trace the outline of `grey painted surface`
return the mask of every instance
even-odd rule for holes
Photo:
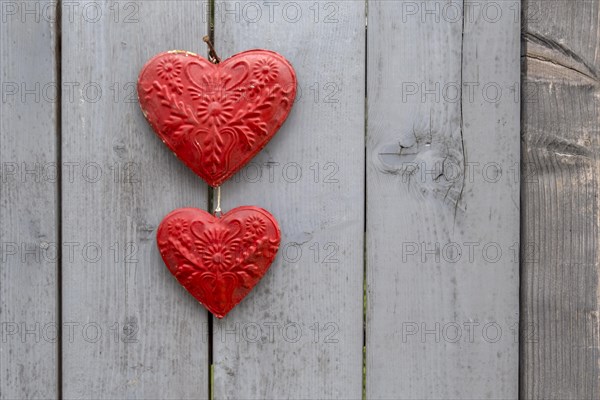
[[[360,398],[362,387],[362,331],[364,206],[363,201],[364,151],[365,11],[363,2],[341,1],[329,3],[297,2],[282,2],[272,8],[262,7],[262,17],[255,22],[252,8],[242,8],[239,2],[217,2],[215,16],[216,48],[223,58],[245,49],[266,48],[279,52],[291,62],[298,76],[299,97],[286,123],[269,145],[241,172],[222,188],[225,210],[247,204],[263,207],[273,213],[282,229],[282,245],[276,260],[263,280],[246,299],[223,320],[215,322],[213,339],[214,361],[214,395],[215,399]]]
[[[370,1],[368,27],[367,248],[367,281],[366,382],[367,398],[518,398],[518,345],[515,334],[518,320],[519,162],[519,2],[489,2],[502,11],[499,18],[473,11],[462,19],[463,3],[417,2]],[[494,91],[485,92],[488,84],[501,88],[503,94],[494,102]]]
[[[518,321],[519,145],[519,2],[491,2],[484,17],[476,7],[463,22],[460,2],[369,1],[369,57],[366,65],[364,1],[250,3],[216,2],[216,49],[223,58],[252,47],[280,51],[297,68],[300,98],[282,130],[253,162],[223,187],[223,208],[254,204],[272,212],[282,226],[282,249],[262,283],[223,321],[215,321],[210,338],[207,312],[170,277],[155,247],[155,231],[162,218],[175,207],[207,207],[208,187],[182,165],[156,138],[138,108],[134,86],[139,69],[154,53],[179,48],[205,54],[206,3],[194,0],[140,2],[78,2],[73,8],[63,7],[62,48],[62,354],[57,357],[57,344],[45,338],[44,324],[57,323],[58,273],[53,261],[20,260],[22,250],[0,265],[0,322],[40,323],[38,339],[21,331],[0,344],[0,398],[54,398],[62,391],[65,398],[207,398],[209,393],[209,339],[214,367],[213,398],[358,398],[362,397],[364,240],[367,227],[367,398],[516,398],[518,381],[516,330]],[[569,228],[578,233],[571,260],[582,258],[586,268],[580,276],[548,274],[525,262],[527,285],[525,320],[542,324],[542,345],[525,344],[522,394],[532,397],[583,397],[597,394],[596,261],[597,226],[574,216],[560,226],[549,217],[573,204],[597,219],[595,155],[564,167],[528,146],[525,153],[548,180],[525,189],[525,232],[551,250],[565,245]],[[527,113],[525,137],[538,144],[547,130],[565,126],[575,111],[561,114],[556,102],[582,105],[571,141],[596,149],[597,75],[588,65],[597,65],[597,32],[584,24],[569,47],[588,63],[583,75],[562,68],[553,78],[592,80],[560,86],[569,97],[558,97],[555,83],[541,79],[550,95]],[[3,163],[0,191],[2,241],[45,246],[57,241],[57,183],[44,176],[8,177]],[[1,104],[0,162],[51,163],[57,159],[56,104],[27,97],[21,102],[20,93]],[[56,72],[54,24],[18,15],[0,28],[2,82],[54,82]],[[365,78],[368,82],[368,133],[365,171]],[[554,29],[539,27],[534,33],[563,40]],[[549,67],[538,59],[529,61],[532,73]],[[573,7],[568,27],[583,19]],[[563,300],[559,325],[553,320],[558,302]],[[583,5],[597,17],[596,1]],[[491,102],[496,86],[502,89],[501,99]],[[367,176],[367,218],[365,222],[365,172]],[[572,304],[579,304],[578,313],[567,314]],[[579,344],[574,353],[565,337]],[[584,294],[563,299],[563,292]],[[554,200],[561,189],[564,201]],[[493,262],[498,247],[503,255]],[[560,363],[560,370],[544,366]],[[501,5],[500,19],[493,13]]]
[[[599,0],[577,1],[526,1],[524,11],[525,22],[523,35],[525,80],[523,94],[523,167],[522,272],[521,397],[529,399],[591,399],[600,397],[599,333],[598,326],[599,211],[598,192],[599,188],[600,112],[599,100],[600,51]]]
[[[173,156],[151,130],[139,109],[135,88],[138,72],[146,61],[156,53],[182,47],[196,52],[204,50],[201,38],[206,32],[206,25],[200,24],[202,3],[197,1],[115,2],[120,14],[110,9],[113,3],[102,3],[101,18],[95,23],[80,17],[71,22],[63,18],[63,82],[77,82],[81,85],[72,102],[63,94],[62,120],[63,198],[62,220],[63,242],[77,243],[73,259],[63,253],[62,282],[63,321],[75,324],[73,341],[63,332],[63,391],[65,398],[206,398],[208,394],[208,364],[207,311],[178,285],[165,267],[156,248],[155,235],[158,224],[170,210],[185,206],[207,207],[207,186]],[[102,89],[102,96],[94,102],[93,89],[81,91],[86,84]],[[74,178],[70,179],[67,162],[74,163]]]
[[[15,3],[13,8],[3,9],[0,31],[0,81],[2,92],[0,107],[0,306],[0,399],[29,398],[49,398],[57,396],[57,340],[56,336],[57,286],[56,247],[57,240],[56,163],[56,90],[53,84],[56,80],[55,56],[56,42],[54,23],[48,19],[23,18],[19,11],[20,5]],[[40,2],[38,6],[47,6],[48,2]]]

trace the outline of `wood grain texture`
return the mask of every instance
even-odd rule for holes
[[[479,6],[458,2],[373,1],[368,2],[367,267],[366,390],[368,399],[447,399],[518,398],[518,345],[515,334],[518,320],[519,160],[519,2],[478,2]]]
[[[217,1],[215,11],[215,38],[217,51],[223,59],[245,49],[263,48],[279,52],[291,62],[298,76],[299,97],[287,121],[277,135],[249,165],[223,187],[223,204],[225,210],[242,205],[256,205],[269,210],[279,222],[282,233],[282,244],[276,260],[270,270],[249,296],[222,321],[215,321],[213,338],[214,360],[214,399],[317,399],[334,398],[361,399],[362,381],[362,333],[364,202],[364,160],[365,4],[357,1],[255,3],[248,6],[245,2]]]
[[[78,83],[73,100],[63,91],[63,138],[62,147],[63,169],[63,241],[72,244],[73,254],[63,253],[63,320],[66,325],[63,334],[63,392],[65,398],[146,398],[176,399],[208,397],[208,340],[207,312],[174,279],[164,265],[157,250],[155,235],[159,223],[169,211],[182,206],[206,207],[208,191],[206,185],[173,156],[150,129],[139,108],[135,86],[139,70],[149,58],[159,52],[181,48],[197,52],[205,52],[201,38],[206,32],[202,12],[206,9],[201,1],[153,1],[149,2],[77,2],[79,10],[71,21],[63,15],[63,81]]]
[[[573,1],[528,1],[524,3],[523,59],[524,73],[522,123],[523,127],[522,148],[523,180],[522,185],[522,246],[521,399],[597,399],[600,395],[598,281],[599,255],[598,251],[600,218],[598,196],[599,187],[600,113],[599,97],[600,51],[600,2],[596,0]]]
[[[24,3],[6,2],[1,3],[0,40],[0,81],[2,97],[0,107],[0,371],[0,399],[31,398],[56,398],[58,393],[57,354],[57,279],[56,246],[57,238],[56,121],[57,115],[56,92],[56,40],[53,16],[54,5],[49,2],[37,2],[37,8],[48,7],[48,18],[43,18],[35,9],[27,15],[23,14]]]

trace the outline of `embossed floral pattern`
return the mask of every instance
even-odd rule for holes
[[[233,95],[226,90],[226,85],[231,79],[231,75],[220,73],[215,73],[214,75],[206,74],[202,75],[195,84],[188,87],[187,89],[190,93],[190,97],[194,100],[201,100],[207,96],[231,97],[235,99]]]
[[[224,125],[232,119],[233,115],[233,102],[231,98],[217,94],[210,94],[201,98],[197,110],[199,121],[210,126],[217,126]]]
[[[272,138],[287,116],[292,106],[296,93],[295,73],[289,64],[280,55],[255,49],[233,57],[215,66],[204,58],[188,53],[165,53],[156,57],[148,63],[140,75],[138,87],[141,104],[146,116],[161,139],[192,169],[212,186],[216,187],[235,173]]]
[[[216,226],[214,226],[203,233],[195,243],[196,247],[196,251],[200,254],[203,264],[207,268],[224,272],[231,268],[237,253],[240,247],[240,239],[235,237],[234,233]]]
[[[169,222],[168,227],[168,231],[171,236],[178,238],[180,237],[187,231],[188,227],[188,223],[186,220],[179,218],[175,218]]]
[[[247,88],[245,88],[245,93],[244,95],[246,100],[251,101],[255,101],[260,98],[261,92],[264,90],[265,84],[261,82],[256,80],[251,80],[253,81],[250,81]]]
[[[160,61],[157,67],[157,73],[158,77],[162,80],[166,82],[167,87],[171,89],[175,93],[179,95],[183,94],[183,83],[180,77],[182,71],[183,65],[181,61],[174,56],[168,56]]]
[[[166,80],[170,80],[178,77],[181,72],[182,68],[182,64],[179,60],[174,57],[167,57],[160,61],[157,68],[157,72],[159,77]]]
[[[247,230],[253,234],[258,235],[262,234],[265,230],[266,226],[264,219],[254,216],[250,217],[246,221],[245,225]]]
[[[218,218],[199,209],[180,209],[165,217],[157,233],[157,239],[162,257],[169,268],[183,286],[212,312],[221,317],[237,304],[256,284],[268,269],[278,249],[280,237],[276,222],[266,211],[252,207],[240,207]]]
[[[278,74],[278,70],[277,66],[273,60],[268,58],[259,59],[255,64],[253,73],[255,79],[263,83],[267,83],[272,81],[276,78]]]

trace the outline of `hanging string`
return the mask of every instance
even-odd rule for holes
[[[207,35],[203,37],[203,40],[207,45],[209,49],[209,59],[212,63],[217,64],[221,62],[221,60],[218,56],[208,35]]]

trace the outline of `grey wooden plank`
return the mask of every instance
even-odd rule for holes
[[[57,362],[57,267],[56,256],[57,238],[56,121],[57,115],[56,92],[56,41],[53,2],[36,2],[37,8],[23,2],[0,2],[0,81],[2,97],[0,107],[0,373],[0,399],[31,398],[56,398],[58,385]],[[42,16],[41,9],[47,9],[47,14]]]
[[[185,206],[206,207],[208,190],[206,185],[173,156],[154,134],[139,109],[135,84],[139,70],[150,57],[159,52],[182,48],[192,51],[204,51],[202,39],[207,26],[203,21],[204,2],[198,1],[153,1],[149,2],[78,2],[72,21],[63,16],[63,81],[76,83],[73,99],[63,92],[63,211],[63,241],[72,244],[73,254],[63,253],[63,392],[65,398],[174,398],[208,398],[208,339],[207,312],[173,278],[164,265],[157,250],[155,238],[157,225],[170,210]]]
[[[598,192],[599,188],[600,114],[599,98],[600,50],[600,2],[596,0],[572,1],[541,1],[527,0],[524,4],[523,58],[524,62],[522,163],[524,169],[522,187],[522,268],[521,397],[527,399],[594,399],[600,397],[599,332],[598,327],[599,211]]]
[[[356,399],[362,396],[362,370],[364,163],[365,4],[361,1],[248,3],[232,1],[217,1],[215,9],[216,48],[223,59],[246,49],[261,48],[278,51],[291,62],[297,72],[300,95],[288,120],[277,135],[251,163],[222,188],[225,210],[242,205],[257,205],[270,211],[279,222],[282,232],[282,244],[276,260],[267,274],[251,294],[223,320],[214,322],[214,399],[274,399],[289,398],[316,399],[333,398]]]
[[[518,343],[515,335],[518,320],[519,162],[519,2],[445,2],[381,1],[373,0],[368,3],[367,252],[366,392],[369,399],[447,399],[518,398]]]

